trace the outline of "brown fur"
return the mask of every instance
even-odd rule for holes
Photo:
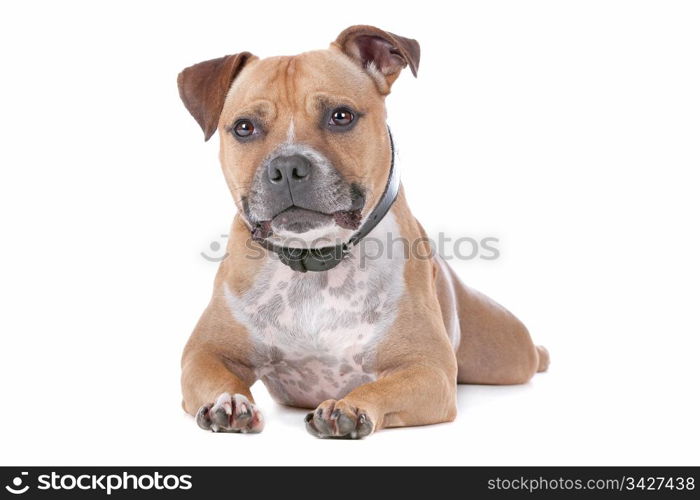
[[[178,79],[183,101],[209,137],[216,122],[221,136],[220,157],[225,177],[239,211],[258,165],[279,143],[284,141],[293,118],[295,139],[324,152],[345,179],[356,180],[367,188],[367,211],[376,204],[387,181],[390,158],[384,99],[403,66],[417,72],[420,54],[417,42],[364,25],[346,29],[328,50],[309,52],[291,57],[275,57],[261,60],[245,53],[199,64],[185,70]],[[449,277],[434,259],[409,258],[404,269],[405,289],[397,319],[377,349],[377,380],[358,387],[340,401],[324,401],[316,413],[323,416],[334,408],[357,420],[360,413],[368,416],[375,430],[384,427],[418,425],[454,420],[456,413],[456,383],[509,384],[527,382],[536,371],[547,369],[548,355],[543,348],[535,348],[524,325],[500,305],[461,284],[451,269]],[[250,229],[239,214],[233,222],[228,247],[229,257],[222,262],[216,278],[214,294],[183,353],[182,384],[185,410],[192,415],[225,392],[242,394],[252,401],[249,387],[256,380],[251,362],[251,343],[246,329],[235,321],[223,300],[222,287],[225,282],[238,295],[253,285],[261,261],[245,257],[263,250],[250,241]],[[348,104],[364,114],[362,134],[319,134],[318,105],[325,103]],[[240,115],[256,115],[267,131],[264,139],[245,144],[236,141],[227,130]],[[392,209],[403,237],[413,242],[427,236],[410,212],[402,189]],[[458,308],[461,341],[456,356],[447,334],[452,325],[452,305]],[[426,242],[422,251],[431,252]]]

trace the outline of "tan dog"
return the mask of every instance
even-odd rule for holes
[[[292,56],[259,59],[246,52],[196,64],[179,74],[178,85],[183,102],[209,138],[219,128],[223,172],[239,211],[232,224],[226,258],[220,265],[211,300],[186,346],[182,361],[183,406],[204,430],[258,433],[264,425],[248,388],[260,378],[277,401],[287,405],[317,409],[306,416],[306,427],[314,436],[360,438],[384,427],[409,426],[451,421],[456,417],[456,383],[520,384],[548,366],[547,350],[534,346],[524,325],[504,308],[474,290],[465,287],[441,258],[432,256],[423,229],[410,212],[393,164],[393,144],[386,125],[385,97],[404,66],[417,73],[420,52],[418,42],[368,26],[354,26],[343,31],[329,49]],[[401,239],[406,244],[401,251],[388,251],[380,242]]]

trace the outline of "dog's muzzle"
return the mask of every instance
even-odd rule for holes
[[[266,239],[272,235],[273,224],[277,218],[288,216],[300,210],[309,211],[296,203],[304,203],[306,195],[317,195],[310,181],[314,175],[313,164],[306,158],[300,155],[278,156],[270,161],[267,168],[267,182],[273,184],[283,198],[287,197],[287,202],[291,201],[292,206],[277,214],[274,219],[256,223],[251,229],[252,238],[268,250],[275,252],[283,263],[296,271],[302,272],[313,271],[326,271],[335,267],[350,254],[350,250],[372,231],[388,212],[398,195],[400,182],[394,164],[394,147],[391,133],[387,126],[391,153],[391,163],[387,183],[380,199],[361,227],[361,209],[337,211],[329,215],[340,226],[358,230],[353,234],[347,242],[332,246],[320,248],[292,248],[275,245]]]

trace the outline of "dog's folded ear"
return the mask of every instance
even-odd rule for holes
[[[219,119],[225,99],[233,81],[248,61],[255,56],[247,52],[240,53],[206,61],[196,64],[185,69],[178,75],[177,81],[180,96],[185,106],[201,127],[205,135],[205,141],[209,139],[217,129]]]
[[[333,44],[340,48],[344,53],[357,62],[374,77],[378,77],[377,72],[386,82],[387,92],[404,67],[409,66],[413,75],[417,76],[420,57],[420,47],[417,41],[387,32],[373,26],[361,25],[354,25],[342,31]]]

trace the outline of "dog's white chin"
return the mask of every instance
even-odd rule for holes
[[[347,242],[354,233],[354,230],[342,228],[333,222],[326,225],[314,228],[302,233],[298,233],[281,229],[275,230],[275,234],[267,240],[278,246],[282,246],[290,248],[321,248],[338,245]]]

